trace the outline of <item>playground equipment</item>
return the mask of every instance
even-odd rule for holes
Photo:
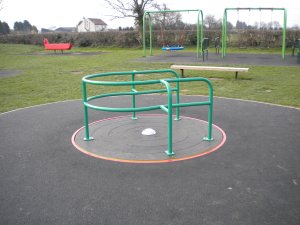
[[[297,52],[298,49],[299,51],[300,45],[300,39],[297,39],[293,41],[292,46],[292,56],[295,56],[295,50]]]
[[[217,37],[214,39],[214,45],[216,54],[219,55],[220,43],[220,39],[221,38]]]
[[[201,51],[202,53],[202,45],[201,41],[203,38],[203,26],[204,28],[203,14],[202,10],[198,9],[199,10],[167,10],[151,11],[147,11],[144,13],[143,20],[143,56],[146,57],[146,19],[148,15],[149,20],[150,46],[150,56],[154,55],[153,54],[152,43],[152,19],[151,14],[165,13],[180,12],[198,12],[197,17],[197,57],[199,57],[199,52]],[[164,46],[163,45],[162,50],[171,50],[175,51],[178,50],[183,50],[184,48],[179,42],[178,44],[171,46]],[[201,29],[200,26],[200,15],[201,17]]]
[[[298,39],[294,41],[292,47],[292,56],[295,56],[295,52],[296,50],[297,59],[297,63],[300,63],[300,39]]]
[[[203,38],[202,41],[202,50],[203,62],[206,57],[206,61],[208,58],[208,53],[209,43],[209,39],[207,38]]]
[[[49,43],[48,39],[44,38],[44,40],[43,41],[45,50],[54,50],[56,53],[56,50],[60,50],[63,54],[63,50],[70,50],[72,48],[72,44],[70,43]]]
[[[284,8],[225,8],[223,17],[222,30],[222,57],[223,59],[226,55],[226,50],[227,46],[226,42],[227,38],[227,11],[235,11],[239,12],[239,10],[250,10],[248,11],[255,10],[263,11],[267,10],[276,11],[274,10],[284,11],[283,21],[283,25],[282,46],[282,51],[281,55],[283,60],[285,58],[286,40],[286,28],[287,14],[287,10]]]
[[[175,71],[168,69],[163,70],[134,71],[122,72],[113,72],[89,75],[82,78],[83,103],[84,105],[84,122],[85,136],[84,140],[90,141],[94,138],[90,136],[89,129],[88,108],[96,110],[112,112],[132,112],[132,121],[137,119],[137,112],[147,111],[160,109],[167,113],[168,129],[168,149],[164,152],[169,156],[173,156],[174,154],[172,142],[173,137],[172,124],[172,110],[175,109],[175,120],[180,121],[180,108],[183,107],[208,105],[208,111],[207,136],[202,139],[208,141],[213,141],[212,132],[212,121],[213,99],[213,87],[210,81],[205,78],[179,78],[179,75]],[[197,102],[180,103],[180,83],[185,82],[198,82],[196,81],[206,83],[209,91],[209,96],[207,101]],[[106,107],[97,105],[93,100],[99,99],[112,96],[131,96],[131,107],[120,108]],[[152,94],[155,93],[167,93],[167,103],[163,104],[139,107],[136,106],[136,96],[141,95]],[[88,97],[88,89],[87,85],[108,86],[124,87],[129,86],[131,90],[125,91],[101,94]],[[137,81],[135,76],[148,75],[146,74],[163,75],[171,75],[176,78],[159,79],[155,80],[147,80]],[[101,81],[98,79],[111,76],[122,76],[122,78],[127,75],[131,77],[130,81]],[[136,87],[141,85],[146,86],[160,84],[164,87],[163,88],[159,88],[143,90],[137,90]],[[172,95],[175,91],[175,104],[172,100]],[[151,136],[152,130],[145,130],[146,134],[149,131]]]

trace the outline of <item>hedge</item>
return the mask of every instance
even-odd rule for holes
[[[76,33],[57,33],[35,34],[16,34],[0,35],[0,43],[21,44],[43,45],[43,38],[47,37],[50,43],[70,42],[79,47],[102,47],[106,46],[113,47],[138,47],[142,46],[142,41],[138,31],[106,31],[104,32]],[[241,47],[245,46],[262,47],[281,47],[282,43],[282,30],[244,30],[239,32],[235,31],[229,31],[227,38],[227,47]],[[167,31],[162,34],[160,31],[153,31],[153,47],[159,47],[165,44],[180,44],[189,46],[192,45],[196,45],[196,31],[188,31]],[[291,47],[294,40],[300,37],[300,30],[287,30],[286,40],[287,47]],[[214,47],[214,39],[221,36],[221,30],[204,30],[204,37],[210,38],[210,45]],[[149,33],[146,42],[149,47]]]

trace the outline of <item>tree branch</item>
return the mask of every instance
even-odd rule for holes
[[[151,7],[154,0],[104,0],[116,13],[116,15],[111,16],[115,19],[120,18],[130,17],[135,19],[136,26],[137,24],[140,31],[142,26],[143,21],[143,17],[145,10],[148,6]]]
[[[3,4],[4,0],[0,0],[0,11],[4,8]]]

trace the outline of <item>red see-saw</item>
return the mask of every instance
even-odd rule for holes
[[[44,46],[45,50],[54,50],[56,53],[56,50],[60,50],[63,54],[63,50],[70,50],[72,47],[72,43],[49,43],[48,39],[46,38],[44,38]]]

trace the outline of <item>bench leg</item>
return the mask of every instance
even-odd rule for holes
[[[181,77],[184,78],[184,69],[180,69],[181,71]]]
[[[236,80],[238,76],[238,72],[236,70],[235,74],[235,78]]]

